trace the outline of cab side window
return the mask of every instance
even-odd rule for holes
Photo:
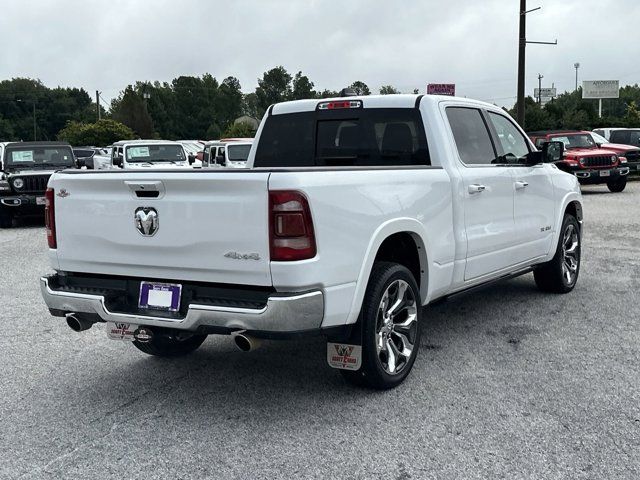
[[[501,163],[508,164],[521,164],[525,163],[526,157],[530,152],[528,143],[525,138],[511,120],[504,116],[493,112],[487,112],[495,130],[501,150]]]
[[[497,157],[488,129],[480,110],[474,108],[458,107],[447,107],[446,112],[460,158],[465,165],[488,165],[497,163],[496,159]]]

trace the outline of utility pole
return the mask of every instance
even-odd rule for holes
[[[518,68],[517,106],[517,120],[521,127],[524,127],[525,113],[525,56],[526,44],[530,43],[535,44],[557,45],[557,39],[553,42],[526,41],[526,14],[542,9],[539,7],[529,10],[526,9],[526,0],[520,0],[519,21],[519,45]]]
[[[97,117],[98,121],[102,120],[101,119],[100,102],[100,93],[97,89],[96,92],[96,99]]]
[[[37,135],[36,116],[36,112],[35,105],[36,107],[35,100],[33,102],[33,125],[34,137],[34,141],[37,141]]]
[[[538,91],[538,102],[540,106],[541,104],[541,81],[544,77],[543,75],[539,74],[538,77],[539,86]]]

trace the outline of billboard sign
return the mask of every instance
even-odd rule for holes
[[[600,81],[583,81],[582,98],[585,99],[619,98],[619,80],[602,80]]]
[[[535,88],[534,93],[534,97],[537,98],[541,97],[544,98],[554,98],[558,95],[557,94],[556,88]]]
[[[427,94],[438,95],[442,95],[455,96],[455,84],[427,84]]]

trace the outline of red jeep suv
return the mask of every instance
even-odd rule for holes
[[[626,158],[619,153],[611,149],[602,148],[598,146],[589,132],[577,131],[542,131],[527,133],[537,147],[548,141],[562,141],[565,146],[565,152],[563,160],[555,163],[559,168],[575,175],[581,184],[601,184],[606,183],[611,192],[622,192],[626,186],[627,178],[630,170],[627,164]]]

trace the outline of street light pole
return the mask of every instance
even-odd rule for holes
[[[575,71],[576,69],[575,80],[575,89],[577,92],[578,86],[578,70],[580,67],[580,63],[576,62],[574,65]]]
[[[538,102],[541,106],[541,81],[544,77],[543,75],[539,74],[538,77],[539,84],[538,93]]]

